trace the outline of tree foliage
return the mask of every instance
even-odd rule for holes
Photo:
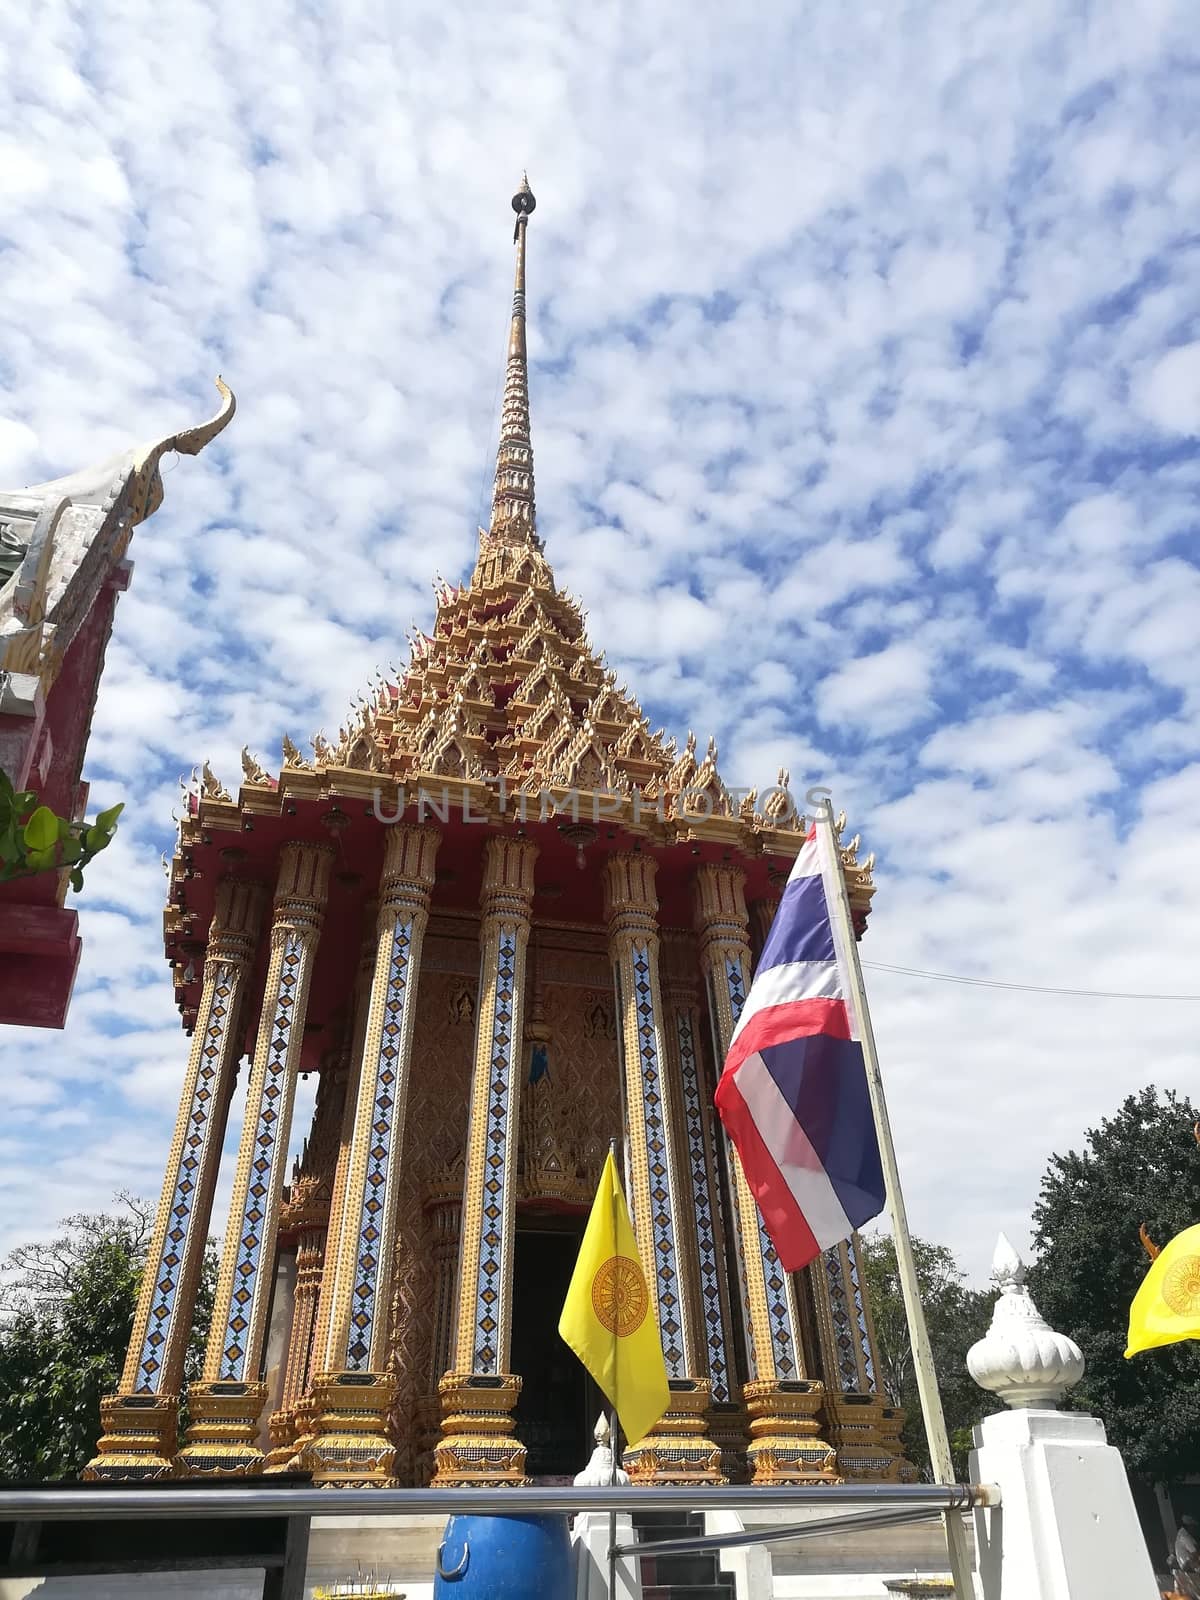
[[[957,1475],[965,1479],[973,1426],[996,1407],[995,1401],[972,1381],[965,1368],[966,1351],[988,1328],[993,1300],[992,1294],[968,1287],[950,1249],[915,1237],[912,1242],[919,1284]],[[898,1278],[894,1242],[890,1235],[878,1234],[861,1239],[861,1261],[875,1324],[880,1384],[891,1404],[903,1407],[907,1413],[902,1438],[906,1456],[930,1479],[932,1472],[917,1389],[911,1341]]]
[[[6,1279],[0,1295],[0,1480],[34,1481],[76,1478],[92,1455],[99,1432],[99,1400],[115,1388],[123,1365],[153,1221],[151,1209],[130,1195],[119,1195],[119,1210],[110,1214],[82,1214],[65,1218],[57,1238],[16,1248],[5,1263]],[[209,1246],[187,1360],[187,1377],[198,1376],[215,1281],[215,1251]]]
[[[1051,1156],[1033,1215],[1037,1259],[1029,1275],[1029,1288],[1050,1325],[1077,1341],[1087,1362],[1084,1378],[1071,1395],[1073,1405],[1099,1415],[1131,1472],[1148,1481],[1168,1481],[1200,1471],[1200,1345],[1194,1342],[1158,1348],[1124,1360],[1129,1307],[1150,1263],[1138,1237],[1142,1223],[1157,1246],[1200,1220],[1200,1153],[1193,1132],[1200,1110],[1184,1097],[1150,1086],[1126,1099],[1115,1115],[1086,1132],[1083,1151]]]
[[[34,791],[16,790],[7,774],[0,768],[0,883],[42,872],[70,869],[71,886],[78,892],[83,886],[83,867],[111,842],[124,803],[120,803],[99,814],[93,823],[58,817],[50,808],[40,803]]]

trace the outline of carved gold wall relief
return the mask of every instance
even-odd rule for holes
[[[546,1035],[544,1072],[534,1068],[532,1040],[526,1062],[527,1080],[522,1105],[519,1165],[522,1200],[562,1200],[582,1206],[591,1205],[610,1138],[621,1138],[620,1082],[612,994],[563,984],[541,985],[541,1012]]]
[[[430,1424],[437,1431],[436,1376],[431,1375],[436,1288],[449,1263],[425,1204],[430,1196],[451,1197],[454,1211],[461,1207],[462,1174],[478,995],[478,943],[473,933],[469,945],[475,971],[468,977],[453,970],[427,970],[424,977],[410,1082],[410,1110],[401,1169],[395,1240],[396,1277],[392,1305],[391,1361],[397,1387],[392,1423],[397,1449],[396,1474],[400,1483],[427,1483],[431,1462]],[[426,954],[443,968],[461,965],[454,941],[432,939]],[[453,1287],[457,1278],[457,1250],[448,1265]]]

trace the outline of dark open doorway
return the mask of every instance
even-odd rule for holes
[[[529,1477],[570,1479],[585,1466],[593,1447],[592,1429],[605,1401],[584,1368],[558,1335],[557,1325],[576,1260],[585,1218],[565,1218],[546,1224],[517,1225],[514,1265],[511,1370],[524,1380],[515,1413],[517,1434],[527,1450],[526,1472]]]

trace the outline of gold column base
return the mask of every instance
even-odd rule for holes
[[[685,1485],[700,1483],[721,1484],[729,1481],[721,1474],[721,1450],[706,1434],[706,1416],[710,1392],[709,1381],[702,1379],[671,1379],[669,1383],[671,1402],[667,1411],[647,1436],[626,1450],[623,1459],[631,1481],[638,1484]]]
[[[302,1468],[311,1472],[314,1485],[349,1487],[395,1487],[395,1447],[388,1430],[388,1414],[395,1401],[397,1386],[394,1374],[382,1372],[338,1371],[320,1374],[313,1385],[313,1396],[318,1414],[314,1437],[305,1447],[300,1458]]]
[[[319,1412],[315,1394],[310,1390],[296,1405],[293,1412],[292,1432],[293,1436],[292,1452],[286,1470],[293,1473],[307,1470],[304,1466],[305,1451],[316,1437]]]
[[[296,1408],[289,1407],[274,1411],[268,1421],[268,1430],[271,1446],[263,1467],[264,1475],[280,1474],[289,1471],[296,1452],[295,1434]]]
[[[834,1448],[821,1438],[817,1415],[826,1400],[821,1382],[804,1380],[780,1381],[766,1380],[746,1383],[743,1393],[751,1419],[747,1460],[753,1484],[788,1485],[831,1483],[839,1482]]]
[[[882,1482],[895,1480],[893,1455],[883,1443],[880,1432],[882,1405],[875,1394],[861,1392],[845,1392],[826,1396],[826,1410],[830,1435],[835,1447],[838,1473],[845,1479]]]
[[[905,1409],[885,1404],[881,1405],[878,1423],[878,1432],[881,1445],[892,1457],[892,1481],[903,1483],[915,1483],[920,1481],[920,1473],[916,1465],[905,1456],[901,1439],[901,1434],[906,1418]]]
[[[176,1458],[176,1466],[180,1476],[247,1476],[261,1474],[265,1456],[258,1444],[259,1421],[266,1399],[266,1384],[219,1380],[192,1385],[189,1391],[190,1423],[185,1435],[184,1445]]]
[[[97,1454],[85,1467],[82,1476],[85,1481],[151,1481],[169,1479],[175,1475],[174,1458],[177,1442],[179,1396],[175,1394],[119,1394],[104,1397],[101,1402],[102,1435],[97,1444]]]
[[[435,1470],[432,1487],[501,1487],[525,1485],[525,1447],[514,1435],[512,1413],[521,1389],[521,1378],[515,1375],[487,1376],[464,1373],[447,1373],[438,1384],[443,1414],[440,1438],[434,1450]]]
[[[734,1401],[710,1405],[708,1420],[708,1433],[721,1451],[721,1472],[727,1481],[733,1484],[743,1484],[749,1480],[749,1470],[747,1465],[748,1417],[744,1406]]]
[[[418,1486],[423,1486],[431,1483],[435,1469],[435,1453],[441,1430],[441,1403],[437,1392],[421,1396],[417,1403],[415,1415],[416,1432],[415,1471],[415,1481]]]

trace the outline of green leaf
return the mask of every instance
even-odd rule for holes
[[[24,841],[31,853],[44,853],[51,850],[59,838],[58,820],[54,812],[45,806],[38,806],[24,825]]]
[[[78,862],[83,852],[83,846],[75,836],[68,836],[60,840],[60,864],[70,864]]]
[[[83,873],[80,867],[76,866],[71,870],[70,877],[70,883],[73,890],[78,893],[83,889],[84,882]]]
[[[96,819],[96,826],[111,833],[115,828],[118,819],[124,808],[124,803],[120,802],[100,813]]]
[[[6,798],[11,798],[14,792],[14,787],[11,780],[3,768],[0,768],[0,799]]]
[[[9,865],[13,864],[18,860],[21,853],[20,837],[16,827],[10,819],[6,827],[2,824],[4,819],[0,818],[0,860]]]
[[[27,855],[27,861],[30,868],[35,871],[52,870],[57,864],[56,840],[50,846],[44,849],[29,849]]]

